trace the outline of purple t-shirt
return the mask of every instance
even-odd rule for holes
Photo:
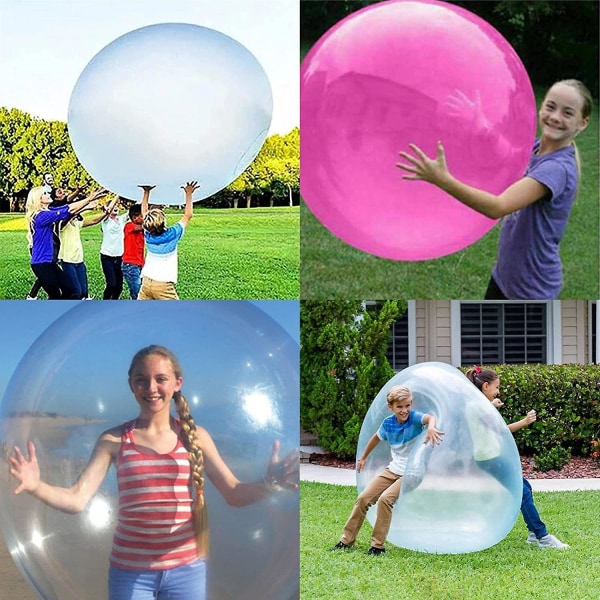
[[[32,236],[33,240],[31,258],[31,264],[49,263],[53,262],[54,256],[53,225],[55,222],[67,219],[69,216],[69,206],[64,206],[40,211],[34,216],[32,224]]]
[[[524,176],[534,179],[548,188],[549,193],[541,199],[505,217],[501,228],[497,259],[492,274],[502,293],[509,299],[556,299],[562,287],[562,268],[559,253],[559,245],[565,231],[571,208],[575,199],[578,181],[578,175],[574,148],[569,146],[541,156],[536,155],[540,143],[539,139],[534,143],[533,153]]]

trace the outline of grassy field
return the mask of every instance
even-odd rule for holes
[[[495,259],[499,232],[499,225],[470,247],[448,256],[433,260],[417,262],[398,262],[373,256],[353,248],[331,234],[313,215],[304,203],[301,208],[301,298],[306,299],[339,298],[472,299],[483,298]],[[599,222],[600,218],[598,185],[599,175],[599,146],[598,111],[597,106],[589,127],[577,140],[582,162],[582,177],[578,198],[572,210],[565,236],[561,244],[561,256],[563,264],[563,287],[560,298],[594,299],[599,297]],[[539,103],[544,91],[537,93]]]
[[[361,600],[368,598],[399,600],[505,600],[515,598],[522,600],[596,600],[598,596],[596,560],[600,560],[600,522],[595,517],[600,499],[600,491],[535,493],[535,503],[550,530],[572,547],[568,551],[545,550],[526,544],[527,531],[521,516],[508,536],[495,546],[481,552],[459,555],[424,554],[399,548],[389,544],[385,555],[376,558],[365,554],[370,544],[371,527],[366,521],[353,550],[330,552],[331,548],[338,540],[356,497],[356,489],[349,487],[303,482],[301,488],[301,600]]]
[[[179,246],[179,280],[176,288],[181,299],[297,299],[299,294],[299,208],[276,207],[233,210],[209,209],[195,209],[194,216]],[[0,214],[0,246],[2,250],[0,262],[0,299],[24,299],[34,280],[30,267],[23,215]],[[91,295],[101,299],[104,283],[99,257],[101,231],[98,225],[81,230]],[[173,224],[180,218],[181,212],[169,210],[167,214],[168,223]],[[120,298],[129,298],[127,288]],[[40,298],[46,295],[41,291]]]

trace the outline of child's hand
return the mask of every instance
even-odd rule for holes
[[[437,155],[436,159],[430,159],[419,147],[414,144],[409,144],[410,149],[417,155],[417,158],[406,152],[400,151],[399,155],[409,162],[412,166],[405,165],[401,163],[397,163],[397,167],[412,174],[411,176],[403,176],[402,178],[406,180],[421,180],[426,181],[435,185],[439,185],[449,174],[446,164],[445,153],[441,142],[437,143]]]
[[[357,464],[357,472],[361,473],[364,468],[366,463],[366,458],[360,458]]]
[[[444,432],[433,428],[427,430],[423,444],[431,443],[432,447],[441,443]]]
[[[504,403],[498,398],[494,398],[491,402],[494,407],[498,408],[504,405]]]
[[[271,457],[264,480],[267,487],[275,490],[287,488],[298,489],[299,469],[299,455],[297,449],[290,451],[284,459],[280,460],[279,455],[280,443],[277,439],[273,444]]]
[[[141,188],[142,189],[147,192],[149,192],[155,188],[157,186],[155,185],[138,185],[137,187]]]
[[[201,187],[199,186],[197,181],[190,181],[192,182],[187,182],[185,186],[181,186],[181,190],[182,188],[186,194],[191,193],[195,191]]]
[[[8,456],[10,465],[9,472],[19,481],[20,485],[15,489],[14,493],[17,494],[23,491],[32,492],[36,490],[40,482],[40,473],[34,444],[30,441],[28,443],[29,461],[25,458],[17,446],[14,447],[14,456]]]
[[[537,418],[535,410],[530,410],[527,414],[525,418],[526,425],[529,425],[536,421]]]

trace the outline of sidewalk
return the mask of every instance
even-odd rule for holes
[[[300,479],[303,481],[310,481],[337,485],[352,486],[356,486],[356,474],[355,470],[324,466],[308,463],[301,463],[300,468]],[[579,478],[577,479],[528,479],[534,491],[546,492],[565,491],[600,490],[600,478]]]

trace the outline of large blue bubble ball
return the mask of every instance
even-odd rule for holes
[[[512,434],[497,410],[457,368],[442,363],[428,362],[414,365],[398,373],[385,384],[372,403],[362,424],[357,451],[357,462],[371,436],[376,432],[384,419],[392,414],[387,407],[387,392],[395,385],[405,385],[413,393],[413,410],[436,415],[438,429],[444,431],[443,442],[435,447],[423,444],[425,431],[411,442],[412,446],[402,481],[400,495],[395,505],[388,540],[397,546],[426,553],[453,554],[474,552],[488,548],[500,542],[514,526],[520,507],[523,487],[520,458]],[[365,468],[357,477],[358,493],[362,492],[368,483],[390,463],[390,446],[385,442],[380,442],[369,456]],[[371,524],[375,523],[377,509],[370,507],[367,518]]]
[[[25,492],[15,496],[16,481],[8,475],[7,455],[16,444],[26,452],[27,440],[35,442],[42,478],[53,485],[71,487],[86,464],[100,432],[135,418],[140,410],[129,387],[127,373],[133,354],[152,343],[166,346],[178,357],[183,373],[183,389],[196,423],[210,432],[220,454],[233,473],[243,482],[262,481],[276,440],[280,442],[280,457],[297,452],[299,413],[298,345],[280,326],[257,307],[247,302],[215,301],[171,303],[80,303],[60,317],[33,343],[15,370],[0,404],[0,435],[4,476],[0,480],[0,526],[12,558],[33,588],[46,600],[96,600],[107,597],[108,563],[118,508],[116,474],[112,466],[101,487],[82,513],[71,515],[52,509]],[[279,487],[261,501],[244,508],[229,506],[207,477],[205,493],[210,526],[210,550],[207,563],[207,597],[213,600],[276,598],[294,600],[299,596],[299,490]]]
[[[266,73],[254,55],[239,42],[222,33],[206,27],[183,23],[163,23],[148,26],[132,31],[114,40],[93,57],[78,78],[71,95],[68,112],[68,130],[74,150],[81,164],[95,180],[108,189],[126,198],[137,199],[141,193],[137,185],[156,185],[150,199],[158,204],[177,205],[185,203],[181,186],[195,179],[201,186],[193,199],[199,200],[212,195],[236,179],[256,157],[268,133],[273,107],[271,88]]]

